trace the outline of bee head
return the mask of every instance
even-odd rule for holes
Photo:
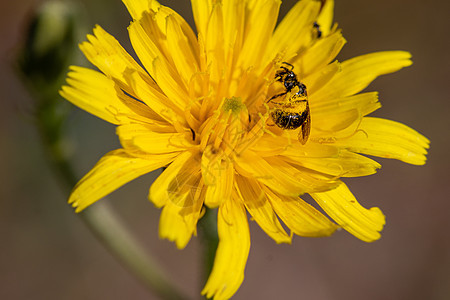
[[[307,90],[306,86],[302,83],[298,83],[298,85],[297,85],[299,89],[299,90],[296,94],[300,95],[304,95],[307,96]]]
[[[297,84],[298,86],[298,81],[296,75],[291,71],[287,72],[286,73],[283,80],[284,85],[287,91],[291,91]]]

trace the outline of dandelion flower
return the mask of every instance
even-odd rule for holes
[[[302,0],[295,5],[277,27],[280,0],[255,0],[191,1],[198,35],[190,27],[182,17],[171,9],[151,0],[123,0],[133,20],[128,28],[130,39],[140,63],[136,62],[121,46],[117,40],[97,25],[80,48],[87,58],[99,71],[73,66],[60,93],[67,100],[98,117],[116,125],[122,148],[107,153],[75,186],[69,200],[78,212],[135,178],[159,168],[166,168],[150,187],[148,198],[161,210],[159,235],[174,242],[182,249],[196,233],[196,226],[204,207],[218,208],[217,219],[219,242],[213,269],[202,293],[217,300],[230,298],[242,283],[250,245],[250,237],[247,214],[277,243],[290,243],[294,234],[307,237],[330,236],[339,226],[365,242],[377,241],[386,219],[378,207],[367,209],[361,206],[341,179],[374,174],[381,165],[365,155],[392,158],[416,165],[424,165],[429,141],[411,128],[393,121],[366,116],[380,107],[377,92],[361,92],[378,76],[396,71],[411,64],[410,53],[401,51],[377,52],[338,62],[335,57],[346,42],[337,26],[333,24],[333,1]],[[287,129],[275,125],[273,111],[300,90],[287,92],[287,86],[276,74],[281,70],[290,70],[306,89],[310,121],[307,140],[298,141],[298,129]],[[328,217],[300,198],[304,193],[311,195]],[[279,94],[277,100],[267,101]]]

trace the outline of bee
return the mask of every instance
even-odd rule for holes
[[[322,32],[320,28],[320,25],[316,22],[314,22],[313,25],[313,33],[314,31],[317,38],[321,38],[322,36]]]
[[[275,75],[275,81],[282,82],[286,91],[275,95],[270,98],[267,103],[272,102],[275,106],[270,115],[274,123],[280,128],[288,130],[294,130],[300,127],[298,135],[298,139],[301,144],[305,144],[309,138],[310,132],[310,126],[311,122],[309,105],[306,86],[297,79],[297,75],[293,71],[294,66],[287,62],[283,62],[282,65]],[[272,100],[284,96],[283,100],[279,102],[276,102]]]

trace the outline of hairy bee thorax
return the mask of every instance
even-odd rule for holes
[[[275,95],[270,98],[267,103],[271,102],[275,106],[270,115],[274,123],[280,128],[288,130],[293,130],[300,128],[298,139],[302,144],[305,144],[309,137],[310,131],[310,112],[306,86],[298,80],[297,76],[293,71],[294,66],[286,62],[283,62],[281,67],[275,74],[275,81],[281,82],[284,86],[285,91]]]

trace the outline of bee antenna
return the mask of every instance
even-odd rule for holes
[[[295,69],[293,68],[295,67],[291,64],[287,62],[282,62],[282,64],[285,64],[291,67],[291,70]],[[282,68],[288,69],[287,68],[282,66]]]

